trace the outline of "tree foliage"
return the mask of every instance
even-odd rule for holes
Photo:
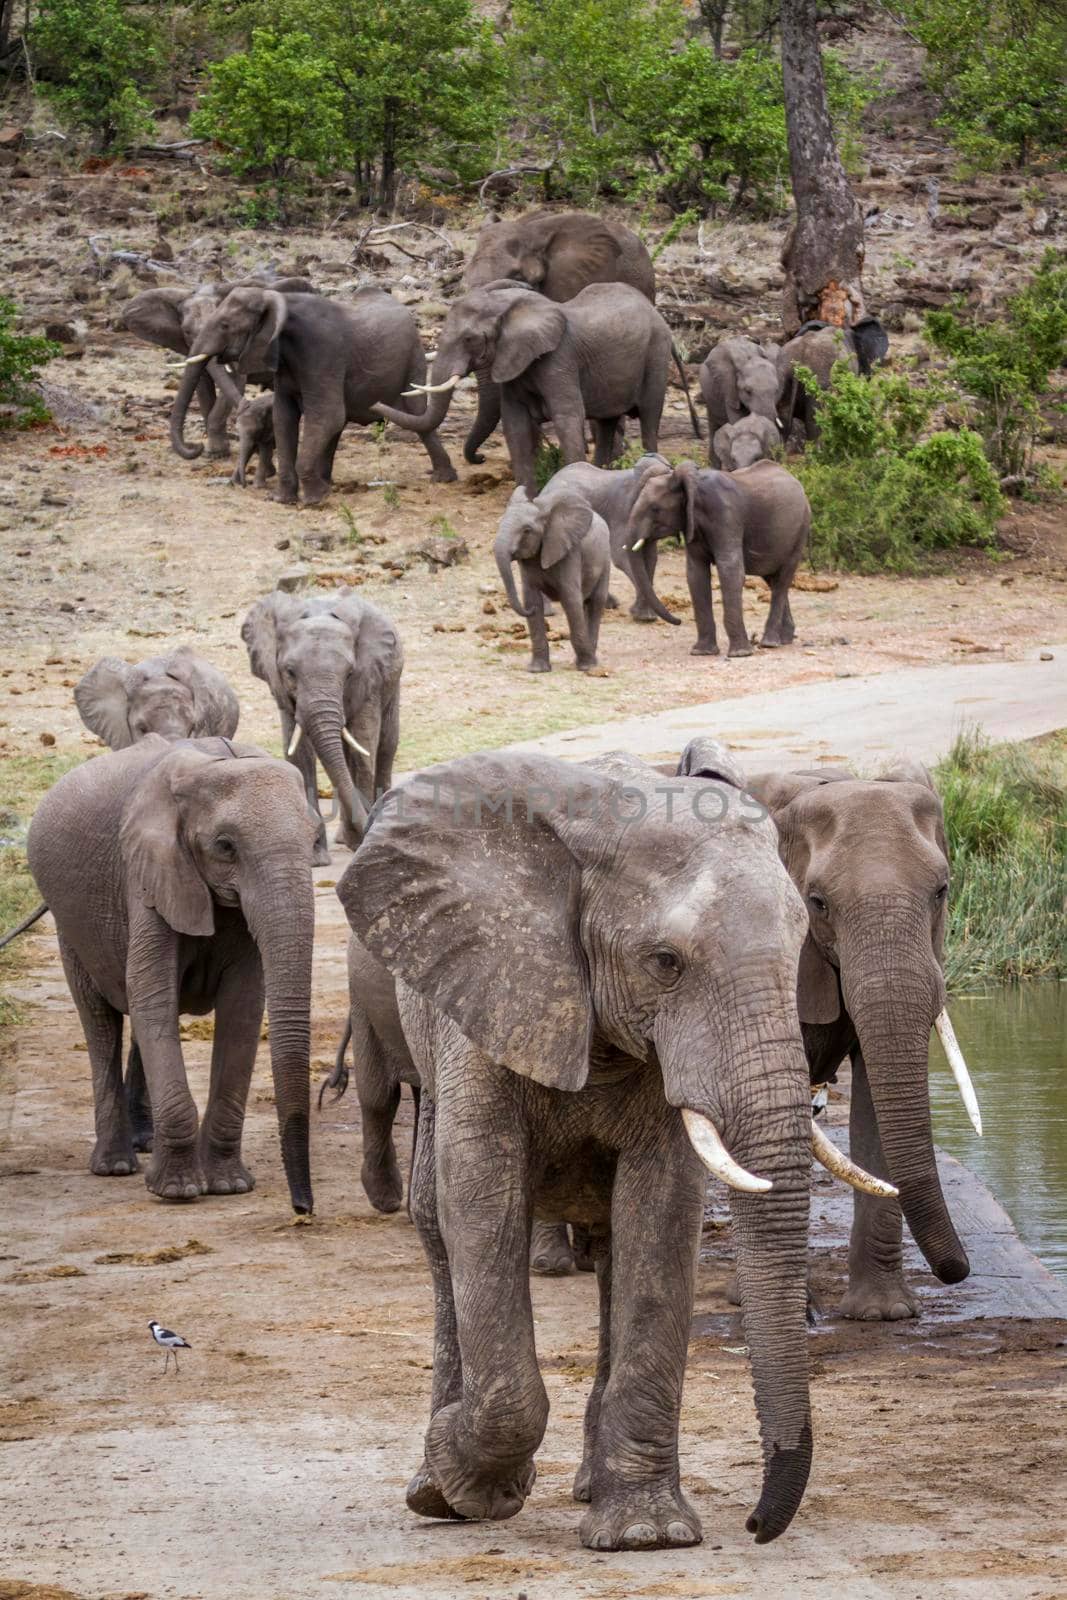
[[[13,423],[18,426],[48,418],[48,412],[32,385],[43,365],[60,353],[59,345],[44,338],[20,334],[16,329],[18,309],[14,301],[0,296],[0,407],[4,408],[0,416],[0,426]]]
[[[39,88],[71,126],[85,129],[101,151],[122,151],[144,137],[152,125],[152,107],[147,95],[159,73],[158,29],[150,13],[131,9],[118,0],[39,0],[29,34],[37,67]]]

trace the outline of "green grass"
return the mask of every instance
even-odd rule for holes
[[[945,968],[950,989],[958,990],[1023,977],[1062,977],[1067,975],[1067,732],[1030,744],[991,745],[976,731],[964,731],[933,774],[944,806],[952,876]]]
[[[7,759],[0,764],[0,935],[21,921],[41,900],[26,863],[25,840],[30,818],[39,800],[58,778],[78,763],[80,757],[53,752]],[[18,1006],[6,992],[7,986],[26,961],[25,940],[19,939],[0,953],[0,1029],[19,1021]]]

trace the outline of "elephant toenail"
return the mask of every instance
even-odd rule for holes
[[[695,1542],[696,1537],[692,1529],[688,1525],[676,1520],[667,1525],[665,1531],[666,1537],[674,1544],[689,1544]]]
[[[647,1547],[653,1545],[657,1542],[657,1532],[651,1525],[644,1523],[636,1523],[629,1526],[624,1532],[622,1537],[625,1545],[632,1547]]]
[[[601,1530],[594,1534],[590,1542],[590,1547],[599,1550],[611,1550],[614,1546],[614,1542],[607,1530]]]

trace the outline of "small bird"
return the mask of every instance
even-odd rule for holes
[[[151,1334],[156,1344],[164,1348],[166,1352],[164,1371],[164,1377],[167,1372],[171,1355],[173,1353],[176,1373],[179,1372],[177,1353],[178,1349],[183,1348],[188,1349],[192,1348],[182,1337],[164,1327],[156,1321],[150,1321],[149,1326]]]

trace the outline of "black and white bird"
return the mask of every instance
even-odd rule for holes
[[[151,1334],[156,1344],[164,1348],[166,1352],[164,1371],[163,1375],[166,1375],[171,1355],[173,1352],[176,1373],[179,1372],[177,1354],[178,1349],[188,1349],[192,1348],[183,1338],[155,1321],[150,1321],[149,1326]]]

